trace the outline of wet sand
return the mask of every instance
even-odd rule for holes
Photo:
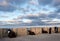
[[[60,33],[56,34],[45,34],[37,35],[33,35],[23,36],[15,38],[7,38],[9,37],[5,38],[1,38],[0,41],[60,41]]]

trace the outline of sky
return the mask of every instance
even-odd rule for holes
[[[8,25],[21,26],[34,26],[47,25],[60,25],[60,0],[0,0],[0,26],[3,25]]]

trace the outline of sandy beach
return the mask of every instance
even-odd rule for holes
[[[60,33],[56,34],[46,34],[36,35],[32,35],[24,36],[13,38],[7,38],[9,37],[5,38],[1,38],[0,41],[60,41]]]

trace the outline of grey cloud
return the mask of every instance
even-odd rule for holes
[[[40,4],[44,5],[47,5],[52,3],[52,0],[38,0],[39,4],[42,5]]]
[[[7,5],[0,5],[0,11],[8,12],[12,12],[16,10],[16,6],[18,5],[19,7],[22,3],[23,5],[27,2],[29,1],[27,0],[5,0],[7,3]]]
[[[58,8],[56,12],[56,13],[60,13],[60,8]]]
[[[0,16],[0,17],[4,18],[8,18],[10,16]]]
[[[19,25],[31,26],[32,26],[36,25],[34,26],[42,25],[46,24],[40,20],[43,20],[39,18],[47,19],[44,17],[46,17],[43,13],[42,17],[41,15],[39,16],[31,16],[33,15],[29,16],[28,15],[26,16],[19,17],[16,19],[14,20],[25,19],[29,19],[33,21],[30,23],[25,23],[23,22]]]
[[[0,11],[8,12],[12,12],[17,9],[13,8],[15,7],[9,6],[5,6],[7,7],[1,6],[0,7]]]
[[[8,0],[8,2],[19,5],[22,4],[24,4],[30,0]]]
[[[53,0],[53,5],[57,7],[58,6],[60,5],[60,0]]]
[[[60,0],[38,0],[39,4],[44,6],[45,5],[49,5],[55,7],[59,6],[60,4]]]
[[[49,18],[55,18],[59,15],[58,14],[54,14],[56,13],[48,15]]]

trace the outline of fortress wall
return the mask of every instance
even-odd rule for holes
[[[58,27],[58,31],[60,34],[60,27]]]
[[[15,28],[11,29],[18,35],[16,36],[24,36],[28,35],[28,29],[27,28],[23,28],[19,27],[21,28]],[[29,29],[37,35],[42,34],[44,34],[42,32],[42,28],[40,27],[32,27]],[[8,35],[7,30],[9,29],[5,28],[0,28],[0,38],[4,37],[8,37]],[[43,30],[48,32],[49,34],[49,27],[43,27]],[[55,33],[54,27],[51,27],[51,33]],[[60,27],[58,27],[58,31],[60,34]]]
[[[9,36],[8,35],[7,29],[4,28],[3,30],[1,27],[0,32],[0,38],[5,37]]]
[[[25,28],[17,28],[17,35],[19,36],[23,36],[27,35],[27,29]]]
[[[0,29],[0,38],[2,38],[2,29]]]
[[[37,27],[33,28],[31,28],[31,31],[35,33],[37,35],[42,33],[42,29]]]
[[[50,27],[52,28],[51,32],[54,33],[55,33],[54,27]]]

